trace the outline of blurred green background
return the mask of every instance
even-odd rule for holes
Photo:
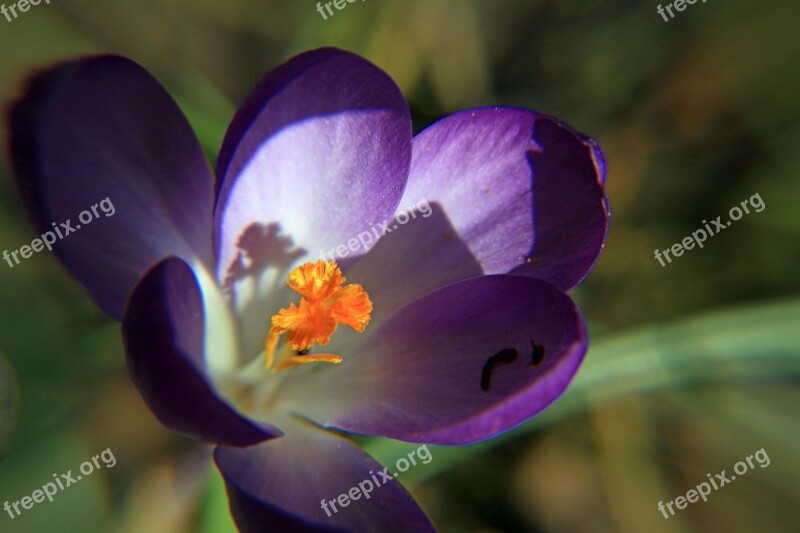
[[[0,99],[6,104],[18,94],[24,78],[51,62],[84,53],[109,51],[129,55],[156,75],[186,111],[212,161],[236,105],[264,72],[299,51],[330,44],[363,54],[390,73],[410,100],[417,130],[444,115],[464,107],[502,104],[528,107],[558,116],[601,142],[609,164],[608,191],[614,210],[608,244],[594,273],[574,293],[589,324],[594,344],[571,389],[548,412],[497,440],[466,448],[432,448],[433,461],[411,470],[403,480],[442,531],[664,531],[800,531],[800,425],[798,421],[800,362],[800,115],[800,8],[795,0],[695,3],[667,24],[656,13],[657,1],[543,0],[369,0],[352,4],[324,22],[310,0],[62,0],[33,7],[11,23],[0,17]],[[13,520],[0,511],[0,531],[226,532],[232,528],[220,482],[208,464],[208,451],[160,427],[126,378],[118,327],[89,302],[51,256],[42,252],[12,270],[0,264],[0,502],[17,499],[108,447],[118,461]],[[653,257],[653,249],[664,249],[757,192],[767,209],[750,215],[664,268]],[[771,460],[666,521],[656,508],[763,447]],[[0,182],[0,249],[15,249],[34,237],[11,187],[5,153]],[[407,446],[389,441],[364,441],[371,453],[390,464]]]

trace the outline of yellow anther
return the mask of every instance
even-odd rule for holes
[[[370,319],[372,303],[362,286],[358,284],[343,285],[346,280],[335,262],[320,261],[313,263],[306,263],[292,270],[288,277],[287,285],[302,296],[298,305],[293,304],[272,316],[270,330],[266,340],[265,351],[266,367],[272,369],[280,335],[286,334],[284,341],[288,348],[297,352],[307,351],[316,344],[326,345],[340,323],[360,332],[364,331]],[[279,357],[274,371],[314,362],[340,363],[342,358],[332,354],[293,355],[286,350],[283,357]]]

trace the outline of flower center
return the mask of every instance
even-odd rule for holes
[[[307,354],[315,344],[325,346],[340,323],[346,325],[360,333],[364,331],[370,319],[373,304],[360,284],[344,284],[345,280],[336,262],[320,260],[314,263],[306,263],[289,272],[287,285],[302,296],[298,305],[292,304],[271,317],[271,327],[266,339],[265,350],[266,367],[274,372],[300,365],[317,362],[336,364],[342,363],[342,357],[328,353]],[[281,337],[285,332],[284,349],[275,355]]]

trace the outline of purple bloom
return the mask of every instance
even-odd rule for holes
[[[487,108],[463,111],[439,121],[413,138],[408,105],[388,75],[358,56],[333,48],[301,53],[265,76],[235,114],[221,149],[215,178],[187,121],[158,82],[133,61],[111,55],[65,63],[35,77],[11,113],[11,153],[21,193],[37,229],[74,216],[98,198],[111,198],[117,216],[93,223],[54,245],[59,259],[105,313],[121,321],[130,376],[157,418],[170,428],[217,445],[214,458],[226,482],[233,517],[243,531],[284,530],[373,529],[384,523],[409,532],[433,529],[428,519],[400,484],[394,481],[328,518],[319,501],[346,491],[382,468],[348,440],[326,429],[427,443],[460,444],[487,439],[520,424],[549,405],[563,392],[585,356],[588,339],[581,314],[566,293],[586,277],[603,248],[609,215],[604,189],[605,166],[599,146],[554,118],[523,109]],[[308,264],[336,249],[342,272]],[[322,353],[340,355],[341,364],[290,364]],[[265,367],[264,358],[272,359],[268,338],[283,369]],[[430,209],[422,215],[407,209],[424,203]],[[391,230],[379,239],[378,227]]]

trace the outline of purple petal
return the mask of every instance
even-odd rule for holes
[[[282,231],[315,257],[322,250],[345,244],[372,223],[386,220],[394,212],[406,182],[410,160],[411,123],[407,104],[393,81],[383,72],[359,56],[335,49],[321,49],[299,55],[267,75],[249,96],[235,117],[225,138],[218,167],[222,182],[216,214],[216,236],[219,280],[224,279],[237,258],[236,242],[243,233],[255,224],[280,223]]]
[[[213,177],[193,132],[172,99],[151,75],[133,61],[117,56],[98,56],[60,65],[32,78],[24,97],[11,109],[11,155],[18,184],[37,231],[44,232],[69,219],[77,231],[56,242],[55,251],[68,270],[106,313],[118,319],[130,290],[148,268],[168,255],[211,263],[211,221]],[[90,216],[92,205],[99,214],[89,223],[78,222],[79,215],[85,210]],[[97,207],[107,197],[114,208],[111,218]]]
[[[234,446],[249,446],[280,435],[280,431],[273,427],[255,423],[237,412],[217,395],[203,372],[204,348],[204,313],[202,297],[196,278],[188,265],[178,258],[167,258],[150,270],[135,288],[125,310],[122,329],[130,375],[132,380],[157,418],[172,430],[198,437],[206,441]]]
[[[256,446],[242,449],[218,447],[215,452],[215,460],[225,480],[233,516],[239,529],[244,532],[281,531],[378,531],[413,532],[434,531],[433,526],[413,499],[396,479],[385,481],[379,473],[385,471],[381,466],[348,440],[300,421],[281,424],[286,436]],[[365,490],[343,507],[337,502],[327,503],[346,493],[356,493],[361,483]],[[327,505],[327,513],[322,506],[323,498]]]
[[[594,161],[596,167],[596,171],[602,185],[605,186],[607,174],[607,166],[605,157],[597,141],[585,135],[580,135],[581,139],[588,145],[591,147]]]
[[[417,135],[413,140],[411,172],[401,206],[414,204],[424,199],[441,204],[455,227],[487,274],[512,272],[547,280],[563,290],[570,290],[587,275],[602,250],[608,222],[608,215],[602,182],[605,174],[605,166],[598,146],[555,119],[522,109],[493,108],[467,110],[443,119]]]
[[[541,411],[561,395],[579,367],[587,348],[587,335],[582,317],[570,298],[545,281],[519,276],[495,275],[469,279],[448,286],[408,305],[385,322],[368,338],[358,353],[341,353],[345,362],[324,372],[300,374],[286,387],[281,399],[286,408],[329,426],[357,433],[386,436],[403,440],[444,444],[464,444],[492,437],[521,423]],[[490,364],[491,359],[504,358],[517,353],[515,360]]]
[[[416,300],[426,294],[458,280],[482,275],[481,268],[471,254],[469,248],[459,238],[439,204],[428,204],[429,210],[411,211],[413,217],[401,225],[395,218],[389,224],[388,231],[368,253],[360,258],[353,266],[344,270],[348,280],[362,285],[373,301],[372,327],[389,317],[405,305]]]

